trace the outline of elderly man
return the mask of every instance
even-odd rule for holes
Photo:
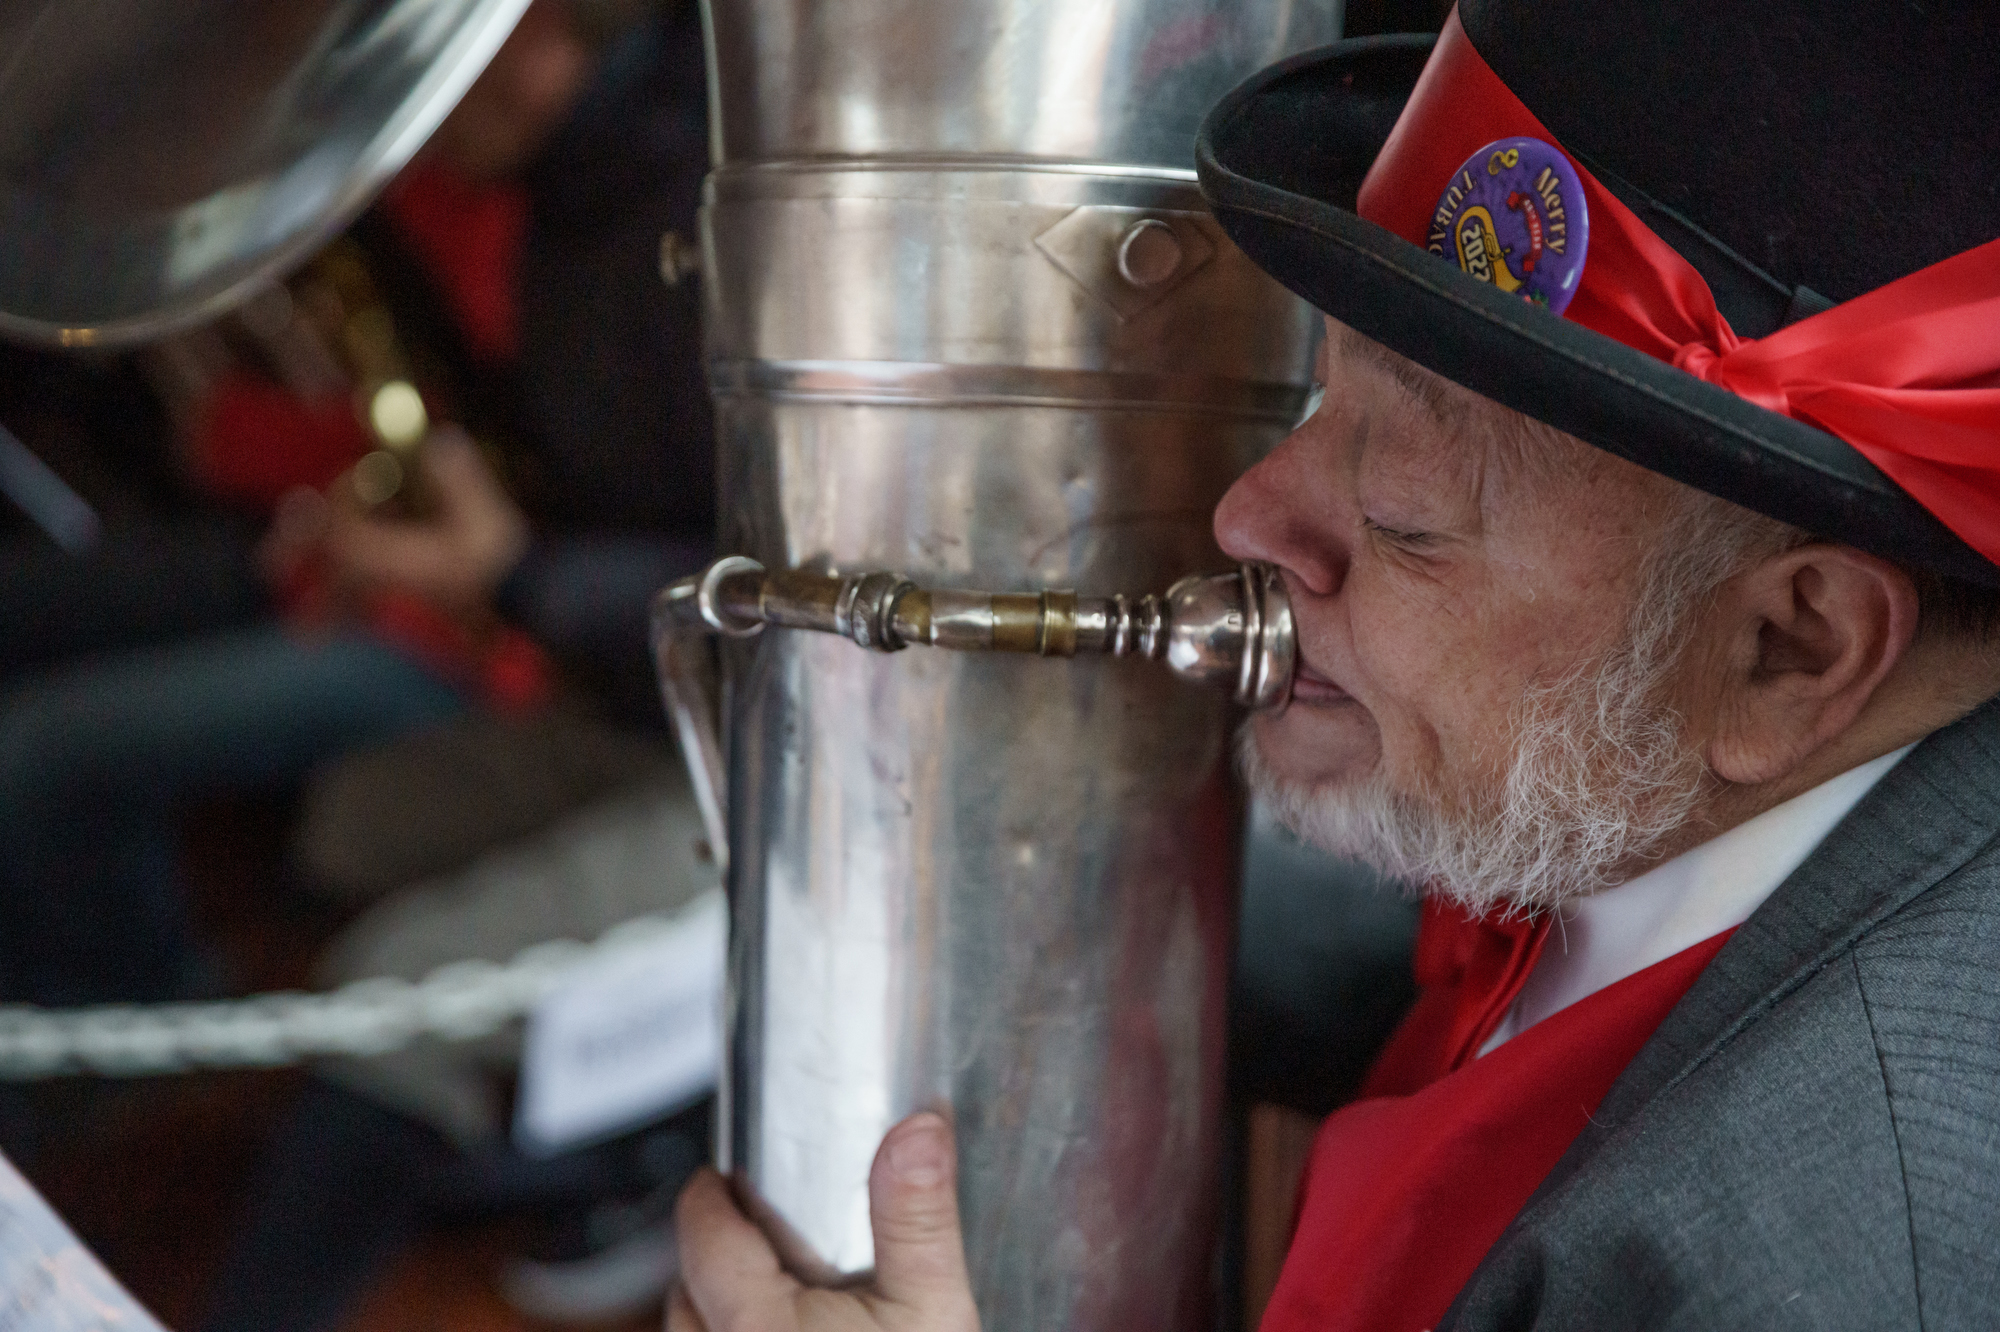
[[[1199,145],[1203,180],[1222,222],[1254,258],[1329,314],[1320,410],[1228,494],[1215,520],[1225,550],[1282,567],[1297,615],[1302,664],[1289,710],[1257,719],[1244,735],[1245,770],[1308,838],[1424,887],[1418,1001],[1353,1102],[1321,1129],[1267,1329],[2000,1326],[2000,945],[2000,446],[2000,136],[1982,102],[2000,30],[1970,4],[1905,14],[1828,2],[1776,14],[1747,0],[1667,0],[1623,11],[1587,0],[1463,0],[1438,42],[1349,42],[1266,71],[1216,109]],[[833,1293],[793,1282],[714,1175],[691,1184],[680,1207],[688,1278],[672,1327],[971,1329],[946,1125],[922,1114],[891,1131],[871,1179],[879,1265],[872,1287]]]

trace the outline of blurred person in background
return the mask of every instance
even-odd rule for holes
[[[520,711],[545,703],[560,675],[627,718],[649,715],[643,612],[649,592],[706,557],[713,523],[712,445],[692,295],[650,280],[660,231],[691,224],[705,151],[699,67],[666,71],[658,24],[633,25],[644,5],[616,0],[539,0],[432,146],[304,278],[220,327],[176,340],[145,359],[203,495],[273,519],[254,559],[268,585],[259,597],[241,524],[207,520],[216,589],[190,576],[189,522],[153,539],[104,541],[97,557],[11,561],[0,596],[19,612],[0,704],[0,980],[5,998],[45,1003],[164,998],[197,991],[174,864],[175,811],[198,795],[284,787],[324,760],[482,707]],[[372,326],[408,369],[433,428],[397,511],[367,511],[355,464],[380,451],[356,406],[355,325]],[[657,85],[693,77],[693,89],[662,100]]]
[[[700,32],[694,8],[624,0],[537,0],[459,108],[371,210],[296,279],[216,326],[157,346],[133,365],[7,353],[32,373],[0,386],[0,417],[71,479],[100,470],[134,491],[157,476],[146,512],[103,502],[93,551],[67,554],[22,530],[0,576],[0,605],[13,629],[0,680],[0,999],[55,1004],[189,997],[225,988],[190,932],[177,857],[180,813],[204,798],[306,787],[294,876],[351,911],[401,887],[336,947],[321,976],[339,981],[344,967],[425,969],[469,952],[509,953],[544,930],[583,936],[714,882],[682,824],[645,644],[649,595],[710,556],[714,520],[713,447],[693,291],[658,280],[661,233],[691,234],[707,152]],[[565,1200],[550,1230],[577,1230],[607,1192],[686,1172],[701,1155],[700,1109],[679,1127],[538,1170],[505,1147],[506,1051],[485,1063],[315,1084],[277,1140],[237,1263],[221,1284],[218,1326],[296,1328],[326,1324],[400,1246],[440,1215]],[[632,872],[592,893],[560,877],[605,841],[674,846],[635,905]],[[403,474],[383,485],[381,458],[400,424],[373,411],[392,382],[419,389],[422,445],[393,454]],[[476,853],[539,832],[553,844],[466,869]],[[80,419],[109,444],[65,449]],[[9,1154],[33,1149],[26,1126],[11,1124]],[[545,830],[594,801],[584,827]],[[603,1224],[578,1242],[602,1248]]]
[[[418,517],[299,497],[277,549],[306,569],[323,560],[342,588],[395,589],[437,607],[490,607],[555,652],[571,681],[588,683],[593,716],[559,704],[525,719],[474,715],[322,768],[308,788],[297,848],[313,889],[364,911],[321,958],[316,979],[327,986],[375,974],[415,978],[458,958],[504,959],[541,938],[589,938],[639,911],[672,911],[718,880],[680,765],[657,732],[661,715],[644,639],[651,593],[710,557],[714,519],[713,449],[692,292],[664,288],[655,272],[662,232],[690,235],[706,158],[705,90],[697,11],[542,1],[438,136],[431,151],[445,162],[511,162],[528,139],[497,112],[559,86],[588,33],[617,31],[595,59],[595,83],[522,172],[531,218],[519,290],[519,377],[482,400],[514,414],[464,422],[485,450],[445,436],[426,446],[429,508]],[[706,1103],[592,1148],[537,1160],[516,1150],[509,1133],[520,1032],[468,1044],[426,1043],[390,1056],[325,1064],[272,1142],[242,1231],[217,1285],[210,1332],[332,1327],[353,1298],[424,1230],[458,1219],[525,1213],[538,1219],[502,1280],[507,1297],[537,1318],[593,1321],[657,1303],[672,1272],[671,1198],[708,1151]],[[377,217],[424,210],[441,224],[428,263],[440,273],[475,251],[472,202],[442,193],[425,203],[421,162],[386,195]],[[467,282],[457,301],[469,328],[489,306]],[[491,447],[527,428],[541,431],[542,449]],[[484,89],[527,89],[495,104]]]

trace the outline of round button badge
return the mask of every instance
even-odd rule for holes
[[[1551,145],[1532,138],[1511,138],[1488,144],[1470,157],[1453,176],[1438,202],[1426,244],[1432,253],[1454,261],[1473,277],[1560,314],[1574,296],[1584,265],[1588,236],[1588,214],[1579,178],[1566,157]]]

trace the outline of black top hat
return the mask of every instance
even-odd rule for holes
[[[1946,0],[1919,8],[1826,0],[1780,7],[1751,0],[1461,0],[1456,17],[1474,51],[1577,163],[1700,274],[1735,332],[1752,339],[2000,237],[2000,7],[1987,0]],[[1354,213],[1358,191],[1427,64],[1430,36],[1360,38],[1304,54],[1257,74],[1211,111],[1196,145],[1201,183],[1221,224],[1254,260],[1318,308],[1397,352],[1479,393],[1676,480],[1900,563],[1996,587],[2000,571],[1843,439],[1752,402],[1503,290]]]

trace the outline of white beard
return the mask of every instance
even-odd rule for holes
[[[1625,644],[1558,682],[1532,689],[1509,720],[1514,752],[1501,791],[1454,799],[1436,790],[1396,792],[1380,776],[1349,784],[1287,783],[1265,764],[1249,725],[1239,736],[1239,757],[1246,779],[1291,831],[1327,852],[1361,861],[1421,892],[1443,896],[1479,913],[1538,914],[1615,884],[1656,859],[1666,842],[1685,827],[1713,785],[1706,766],[1685,738],[1684,721],[1663,699],[1695,600],[1654,584],[1639,604],[1678,606],[1670,612],[1635,617]]]

